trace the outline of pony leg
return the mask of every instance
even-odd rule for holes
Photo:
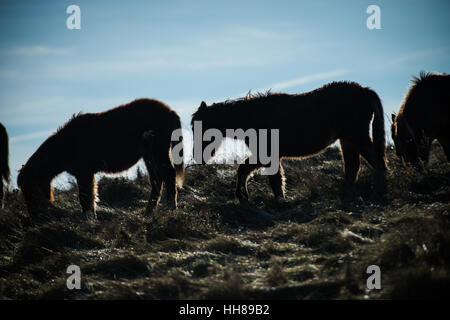
[[[45,183],[43,188],[43,192],[46,200],[48,200],[49,204],[52,204],[54,201],[53,189],[51,183],[51,181],[49,181]]]
[[[350,142],[341,139],[340,142],[341,146],[341,150],[344,162],[345,179],[347,186],[352,186],[356,183],[360,167],[360,156],[358,148]]]
[[[168,204],[171,209],[176,209],[177,205],[176,170],[172,162],[170,155],[170,135],[162,141],[155,140],[151,146],[153,150],[149,150],[144,157],[150,162],[150,176],[154,176],[157,180],[153,186],[155,191],[147,209],[147,213],[151,212],[158,203],[161,190],[162,183],[164,183],[166,189]],[[162,137],[155,137],[160,139]]]
[[[429,162],[429,158],[430,154],[431,146],[433,139],[429,137],[423,137],[420,146],[419,144],[417,148],[418,150],[418,154],[419,158],[423,163],[425,165]]]
[[[51,184],[51,180],[46,180],[39,184],[38,184],[36,192],[34,196],[36,201],[34,205],[32,206],[36,208],[36,212],[44,212],[48,210],[49,209],[55,209],[53,202],[54,202],[53,189]]]
[[[175,210],[177,207],[177,196],[176,175],[176,171],[174,166],[169,156],[168,149],[164,152],[167,153],[167,157],[163,157],[160,161],[161,165],[160,166],[162,170],[167,197],[168,205],[170,209]]]
[[[274,175],[270,175],[269,178],[269,182],[273,192],[276,200],[278,200],[280,196],[283,198],[285,197],[285,180],[284,171],[280,161],[278,172]]]
[[[153,163],[148,160],[145,155],[144,160],[147,170],[149,174],[151,187],[151,192],[148,204],[145,213],[145,214],[150,215],[159,203],[163,187],[163,183],[158,169],[154,167]]]
[[[4,207],[5,194],[4,189],[3,183],[4,182],[0,181],[1,184],[0,189],[0,208],[3,209]]]
[[[247,202],[249,197],[247,187],[247,182],[251,173],[256,170],[263,166],[260,164],[253,164],[245,163],[238,166],[238,172],[237,185],[236,189],[235,194],[237,198],[238,198],[240,202]]]
[[[446,155],[448,161],[450,162],[450,138],[442,137],[438,137],[438,140],[442,147],[443,147],[445,155]]]
[[[386,178],[387,168],[385,160],[382,154],[376,154],[374,146],[372,142],[368,138],[368,141],[360,147],[360,153],[367,161],[375,171],[375,188],[377,192],[382,194],[386,192]]]
[[[87,174],[85,175],[81,175],[76,177],[78,185],[79,191],[79,198],[83,213],[85,214],[88,219],[97,219],[95,208],[96,184],[95,178],[93,174]]]

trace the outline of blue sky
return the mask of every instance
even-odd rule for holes
[[[152,97],[166,102],[181,115],[185,127],[189,126],[190,116],[203,99],[208,103],[244,95],[248,90],[257,91],[271,88],[275,91],[294,93],[308,91],[334,80],[351,80],[373,88],[380,95],[387,115],[397,110],[409,85],[410,78],[422,71],[450,72],[450,1],[419,1],[413,0],[366,1],[362,0],[338,1],[212,1],[7,1],[1,0],[0,6],[0,119],[10,134],[10,163],[14,181],[20,167],[44,140],[74,113],[102,111],[140,97]],[[81,30],[66,29],[66,7],[76,3],[81,9]],[[367,7],[373,3],[381,8],[381,30],[370,30],[366,27]]]

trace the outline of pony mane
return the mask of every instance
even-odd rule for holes
[[[255,101],[261,99],[265,99],[277,94],[272,93],[270,89],[265,92],[260,92],[252,93],[250,89],[247,94],[243,97],[232,99],[228,99],[224,101],[220,102],[214,103],[207,107],[210,111],[212,109],[217,110],[227,109],[231,107],[235,107],[239,104],[243,102],[250,102]],[[191,125],[196,117],[203,113],[203,110],[197,109],[191,116]]]
[[[283,93],[279,92],[272,92],[270,89],[265,92],[260,92],[252,93],[251,90],[243,97],[232,99],[228,99],[222,102],[214,103],[208,106],[209,110],[213,109],[217,111],[234,107],[238,108],[238,105],[247,103],[258,102],[258,100],[269,100],[273,98],[280,97],[297,97],[304,96],[302,97],[313,96],[319,94],[324,90],[328,88],[333,87],[339,88],[344,87],[351,85],[359,88],[363,88],[360,84],[350,81],[333,81],[322,86],[314,90],[306,92],[294,94]],[[191,123],[192,124],[194,119],[204,112],[200,108],[195,112],[193,113],[191,117],[192,118]]]
[[[446,73],[428,72],[423,70],[419,72],[419,76],[412,76],[411,81],[410,79],[411,84],[409,88],[404,97],[397,116],[401,116],[405,113],[406,104],[415,99],[411,98],[415,95],[418,90],[428,90],[428,88],[433,87],[438,79],[443,77],[447,77],[450,75]]]
[[[411,80],[411,82],[414,86],[417,85],[423,81],[430,78],[434,76],[436,76],[440,75],[434,72],[427,72],[423,70],[419,72],[420,73],[418,77],[417,76],[413,76]]]
[[[70,123],[74,120],[84,114],[81,111],[77,113],[74,113],[70,119],[65,123],[57,128],[56,132],[55,133],[55,134],[60,132],[61,131],[66,127],[67,127],[69,123]]]
[[[350,85],[356,86],[362,88],[360,84],[352,81],[333,81],[311,91],[300,93],[295,94],[281,93],[277,92],[275,93],[270,89],[265,92],[260,92],[252,93],[251,90],[243,97],[234,99],[228,99],[222,102],[217,103],[213,103],[210,107],[224,105],[222,106],[230,105],[234,105],[241,102],[247,102],[262,99],[269,99],[276,96],[307,96],[316,94],[330,87],[344,87]]]
[[[412,88],[430,79],[440,77],[448,77],[450,74],[444,72],[444,73],[433,72],[431,71],[426,71],[422,70],[419,75],[418,77],[414,76],[411,79],[411,84],[412,84],[411,88]]]
[[[243,97],[238,98],[234,99],[228,99],[223,102],[215,103],[212,104],[215,105],[228,105],[233,104],[244,101],[256,100],[257,99],[266,98],[275,94],[271,92],[271,88],[264,93],[265,92],[260,92],[252,93],[250,89],[247,94]]]

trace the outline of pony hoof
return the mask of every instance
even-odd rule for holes
[[[168,205],[168,209],[171,211],[175,211],[177,209],[177,205],[176,203],[172,203]]]
[[[374,189],[376,196],[380,197],[384,197],[387,193],[388,192],[387,187],[386,181],[376,181]]]
[[[152,216],[153,213],[155,209],[155,207],[147,207],[143,213],[143,215],[148,217]]]
[[[272,203],[276,206],[283,205],[281,204],[285,203],[286,199],[284,195],[283,193],[283,195],[275,196],[273,199]]]
[[[238,194],[236,195],[238,199],[241,204],[244,203],[248,203],[249,201],[249,200],[248,196],[242,195],[243,194]]]
[[[249,205],[250,203],[249,199],[243,198],[244,199],[239,199],[239,204],[244,205]]]
[[[240,203],[245,203],[249,201],[249,196],[247,192],[243,192],[239,190],[237,190],[235,194],[235,195],[238,199]]]
[[[88,210],[84,212],[84,215],[87,220],[89,220],[93,221],[97,220],[97,216],[95,210]]]

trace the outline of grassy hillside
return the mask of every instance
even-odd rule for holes
[[[371,170],[363,164],[356,194],[350,197],[342,192],[343,173],[339,152],[336,148],[302,161],[284,161],[287,184],[287,198],[275,204],[266,177],[257,175],[248,184],[253,207],[239,206],[234,197],[236,166],[195,166],[187,168],[185,186],[179,193],[179,207],[174,213],[161,206],[151,218],[142,216],[150,191],[145,176],[134,180],[104,178],[99,184],[98,221],[86,222],[82,217],[75,186],[71,191],[56,191],[56,206],[63,209],[60,214],[44,217],[38,225],[30,225],[21,193],[17,190],[7,195],[6,208],[0,212],[0,298],[25,299],[317,299],[439,298],[450,290],[450,167],[440,147],[435,145],[427,172],[419,173],[402,167],[392,151],[388,152],[389,168],[388,193],[384,202],[374,197]],[[82,275],[82,289],[70,291],[66,287],[66,268],[72,264],[80,265]],[[381,266],[381,290],[366,291],[366,267],[373,264]]]

